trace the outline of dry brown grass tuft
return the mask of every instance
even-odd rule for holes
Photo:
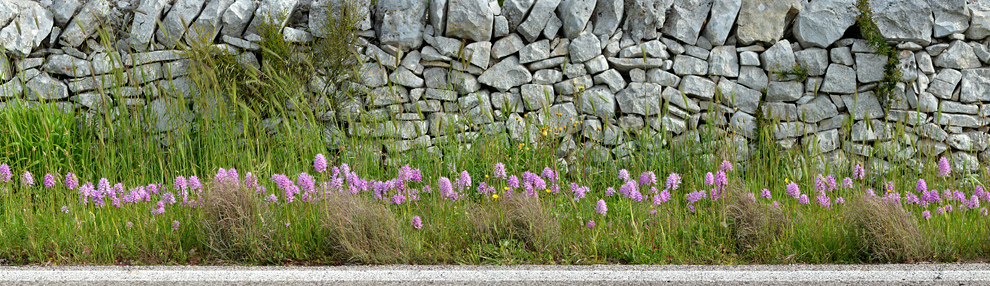
[[[915,219],[902,209],[901,204],[888,203],[878,198],[854,198],[849,200],[849,207],[842,208],[848,212],[846,216],[850,221],[864,251],[869,254],[871,260],[881,262],[905,262],[916,261],[928,256],[930,250],[923,236]]]
[[[272,228],[264,224],[270,214],[268,209],[256,197],[253,190],[244,188],[232,183],[210,183],[205,186],[202,199],[202,206],[205,228],[208,232],[206,244],[214,249],[226,259],[238,260],[259,259],[265,259],[268,255],[273,239]]]
[[[352,259],[362,263],[386,264],[403,262],[407,261],[406,242],[400,230],[400,225],[393,212],[383,205],[362,197],[349,194],[330,194],[327,198],[322,210],[323,220],[334,249],[345,255],[344,259]]]
[[[731,221],[730,225],[739,251],[747,254],[769,248],[784,231],[790,227],[791,219],[778,207],[764,203],[760,203],[737,187],[730,187],[729,192],[729,200],[726,206],[726,214]]]
[[[472,228],[472,235],[475,240],[482,241],[494,244],[510,235],[509,226],[506,220],[502,219],[499,210],[491,206],[478,206],[475,211],[468,212],[467,216]]]
[[[518,236],[531,250],[539,252],[551,251],[558,247],[558,243],[560,235],[560,226],[558,221],[544,210],[540,200],[520,194],[502,200],[502,202],[506,217],[514,234]]]

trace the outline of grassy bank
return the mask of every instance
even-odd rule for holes
[[[697,129],[697,141],[642,129],[620,131],[631,142],[628,156],[612,157],[609,149],[583,149],[595,136],[567,135],[564,126],[545,125],[535,118],[518,119],[537,126],[533,137],[520,143],[504,133],[489,134],[465,120],[461,131],[432,139],[433,147],[398,153],[383,152],[398,143],[373,132],[341,132],[349,127],[396,123],[393,114],[350,108],[354,95],[344,88],[358,57],[346,48],[350,40],[335,37],[312,47],[287,43],[273,30],[264,28],[257,68],[212,45],[185,45],[192,96],[183,96],[166,85],[155,95],[144,93],[138,97],[115,90],[97,91],[104,104],[75,114],[41,102],[5,100],[0,119],[6,127],[0,134],[0,264],[348,264],[352,263],[507,264],[677,263],[682,264],[949,262],[987,259],[990,254],[989,194],[983,189],[987,168],[972,172],[954,170],[938,157],[897,161],[881,167],[868,157],[852,156],[837,161],[811,151],[815,146],[785,150],[773,138],[773,119],[762,119],[750,150],[738,145],[740,137],[726,127],[709,123]],[[135,100],[152,101],[163,98],[188,113],[175,118],[148,107],[125,104]],[[547,113],[542,121],[577,125],[581,119]],[[115,41],[109,33],[101,33],[108,50]],[[841,129],[841,139],[850,138],[851,122]],[[875,143],[876,156],[882,155],[884,147]],[[894,138],[904,138],[903,125]]]

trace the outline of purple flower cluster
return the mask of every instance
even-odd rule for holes
[[[938,171],[937,173],[939,177],[946,177],[950,175],[951,173],[951,167],[950,167],[948,159],[942,156],[938,162]]]

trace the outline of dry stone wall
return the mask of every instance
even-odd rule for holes
[[[875,93],[888,60],[859,35],[857,0],[503,0],[384,0],[359,2],[362,66],[352,87],[361,95],[329,112],[338,116],[361,112],[385,123],[352,122],[329,128],[338,136],[369,135],[387,139],[386,152],[403,152],[449,140],[469,140],[476,134],[506,132],[512,140],[525,141],[546,135],[562,142],[558,155],[568,157],[580,152],[620,158],[641,147],[632,136],[667,136],[663,141],[700,141],[700,130],[724,134],[744,152],[756,141],[758,118],[766,118],[778,144],[786,148],[800,148],[839,163],[857,155],[881,168],[890,162],[937,156],[948,156],[958,168],[973,169],[990,159],[990,106],[983,105],[990,100],[990,0],[871,0],[872,20],[882,37],[897,50],[901,79],[888,97]],[[212,39],[218,47],[241,55],[244,63],[258,65],[260,16],[287,11],[283,35],[290,42],[307,42],[324,35],[319,25],[342,6],[339,0],[0,0],[0,42],[5,56],[0,59],[0,109],[18,97],[86,115],[112,104],[144,107],[158,116],[157,133],[181,128],[194,111],[187,106],[177,106],[174,96],[194,96],[184,73],[190,62],[175,50],[178,42],[201,38]],[[124,37],[110,50],[98,44],[95,25],[114,22]],[[108,102],[97,95],[96,89],[121,89],[132,95],[123,102]],[[129,76],[127,82],[108,85],[99,78],[122,68]],[[120,63],[111,60],[115,55],[127,60]]]

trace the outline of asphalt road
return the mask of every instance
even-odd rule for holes
[[[617,265],[573,266],[413,266],[405,265],[383,266],[301,267],[213,267],[151,266],[147,267],[87,266],[44,267],[40,266],[0,267],[0,285],[207,285],[211,286],[228,285],[495,285],[990,285],[990,264],[914,264],[910,265],[765,265],[739,266],[639,266]]]

